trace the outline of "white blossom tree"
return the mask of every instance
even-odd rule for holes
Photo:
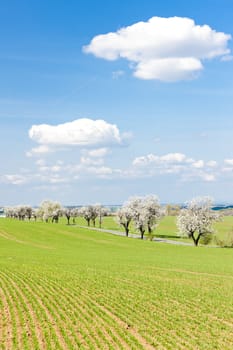
[[[149,195],[143,198],[143,207],[145,211],[145,214],[147,218],[147,223],[148,233],[151,234],[153,230],[154,229],[155,229],[158,224],[159,221],[164,214],[164,210],[161,208],[158,197],[154,195]]]
[[[134,222],[135,227],[140,233],[142,240],[144,237],[144,235],[147,229],[150,236],[155,228],[163,214],[163,211],[159,203],[158,197],[153,195],[142,197],[131,197],[128,202],[126,202],[125,206],[127,209],[129,217],[131,215]],[[127,219],[123,216],[125,223],[127,223]]]
[[[104,217],[109,215],[109,209],[105,207],[98,203],[99,204],[95,204],[93,210],[97,213],[97,217],[99,222],[99,228],[101,228],[103,220]]]
[[[213,223],[220,220],[220,215],[215,211],[211,209],[213,206],[213,200],[209,197],[196,197],[189,202],[186,208],[183,208],[180,212],[179,216],[177,218],[177,226],[181,234],[187,236],[193,240],[195,246],[198,246],[201,237],[214,233]]]
[[[75,208],[63,208],[62,213],[66,218],[67,220],[67,224],[70,225],[70,219],[73,218],[73,225],[75,222],[75,218],[79,216],[80,212],[79,213],[79,209],[74,207]]]
[[[116,213],[116,220],[118,224],[124,227],[125,233],[127,237],[129,233],[129,227],[131,220],[132,222],[133,216],[133,212],[131,208],[126,204],[123,205],[122,208],[118,209]]]
[[[95,220],[98,214],[93,210],[93,206],[89,205],[90,206],[84,206],[79,209],[79,213],[81,217],[82,216],[86,221],[88,226],[90,226],[90,223],[92,219],[94,226],[95,224]]]
[[[52,220],[52,222],[56,222],[57,223],[59,218],[62,214],[62,207],[60,203],[55,201],[46,200],[41,203],[38,211],[39,215],[44,219],[42,220],[48,222],[49,218],[53,219]]]
[[[64,214],[67,220],[67,224],[70,225],[70,219],[72,215],[72,209],[70,208],[64,208],[63,211],[63,216]]]
[[[75,224],[75,220],[80,214],[80,209],[76,207],[77,208],[73,208],[71,211],[71,215],[73,223],[74,224]]]

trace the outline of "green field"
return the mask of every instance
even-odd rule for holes
[[[0,350],[71,349],[194,349],[233,349],[233,250],[217,248],[178,246],[126,238],[66,225],[64,219],[58,224],[38,222],[23,222],[0,218]],[[231,222],[225,221],[224,227],[232,227]]]

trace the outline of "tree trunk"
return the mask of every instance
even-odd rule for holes
[[[151,234],[152,232],[152,230],[150,224],[148,224],[148,233]]]
[[[199,233],[195,241],[195,246],[198,246],[199,241],[202,235],[202,233]]]
[[[195,246],[197,247],[201,236],[201,233],[198,234],[197,238],[195,238],[194,233],[195,232],[191,232],[191,234],[190,235],[193,240]]]
[[[140,228],[141,238],[143,241],[145,230],[142,229],[144,228]]]

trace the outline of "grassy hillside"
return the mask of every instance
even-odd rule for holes
[[[175,246],[125,238],[66,225],[62,222],[58,224],[33,223],[4,219],[0,220],[0,349],[12,350],[43,349],[166,349],[233,349],[233,249]]]

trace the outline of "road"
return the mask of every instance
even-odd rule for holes
[[[125,232],[113,230],[106,229],[93,227],[84,226],[80,225],[75,225],[81,228],[83,228],[97,231],[109,233],[115,235],[122,236],[126,237]],[[191,243],[186,242],[178,241],[162,238],[160,238],[154,237],[153,240],[155,242],[159,242],[176,245],[193,246],[193,244]],[[129,234],[129,236],[127,237],[131,238],[140,239],[140,235],[136,234]],[[145,241],[147,238],[148,237],[144,237]]]

